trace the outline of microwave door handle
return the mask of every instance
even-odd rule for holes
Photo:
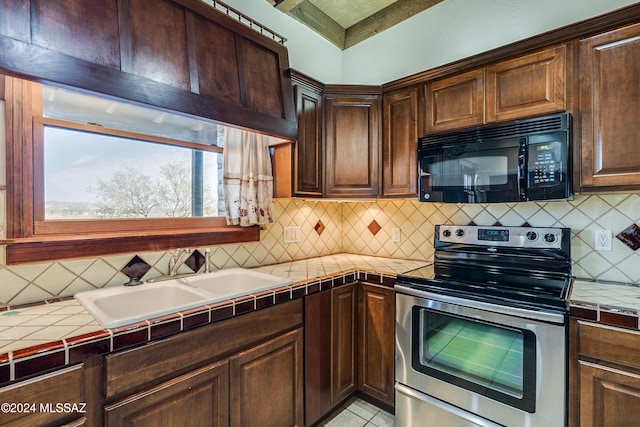
[[[517,174],[518,186],[518,190],[521,200],[527,200],[526,187],[526,174],[527,170],[526,165],[526,157],[527,149],[526,140],[522,139],[520,142],[520,146],[518,158]]]
[[[525,168],[526,164],[524,155],[520,155],[518,158],[517,176],[518,184],[518,190],[521,200],[526,200],[526,177]]]

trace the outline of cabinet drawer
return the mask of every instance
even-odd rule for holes
[[[579,355],[598,359],[628,366],[640,369],[640,332],[602,325],[585,322],[579,322],[579,347],[578,351]]]
[[[105,357],[105,394],[107,398],[139,387],[145,384],[156,384],[191,368],[220,359],[223,356],[250,346],[261,341],[302,324],[302,299],[290,302],[223,321],[140,347]]]
[[[35,405],[19,413],[8,413],[3,411],[0,422],[2,426],[30,426],[42,425],[46,423],[52,423],[63,418],[70,418],[71,412],[56,412],[56,404],[64,404],[75,405],[78,409],[75,415],[81,416],[85,409],[83,374],[83,364],[68,368],[5,387],[0,390],[0,402],[4,404],[16,404],[16,410],[20,410],[21,405]]]

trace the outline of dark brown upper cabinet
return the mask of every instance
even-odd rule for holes
[[[29,31],[29,2],[33,7],[31,15],[31,44],[45,49],[88,61],[92,63],[112,68],[118,68],[120,64],[120,51],[118,27],[118,11],[117,2],[113,1],[100,2],[100,13],[96,13],[98,5],[95,1],[70,0],[53,2],[45,0],[38,0],[28,1],[22,0],[17,3],[25,6],[25,10],[18,13],[18,19],[24,19],[20,26],[22,31]],[[20,38],[29,43],[28,32]]]
[[[486,68],[486,121],[491,122],[516,119],[565,110],[566,84],[566,47],[562,45],[491,65]]]
[[[362,88],[356,86],[344,89],[350,89],[352,93],[342,91],[332,92],[328,86],[324,94],[325,119],[326,169],[325,192],[327,197],[376,197],[379,193],[380,165],[380,89],[371,87]],[[379,94],[362,93],[370,89]]]
[[[198,0],[64,0],[53,2],[45,0],[2,0],[0,20],[0,72],[56,85],[69,86],[170,110],[177,111],[294,140],[297,132],[292,86],[286,71],[289,67],[286,47]]]
[[[429,82],[425,87],[425,111],[424,126],[426,133],[450,130],[482,124],[484,120],[484,69],[479,69],[446,77]]]
[[[580,100],[581,122],[580,164],[579,168],[580,189],[595,191],[609,188],[619,190],[636,190],[640,188],[640,150],[638,150],[638,136],[640,132],[640,81],[637,76],[640,69],[640,24],[635,24],[581,40],[579,49],[580,65]]]
[[[322,85],[313,81],[304,75],[299,77],[292,77],[295,83],[294,87],[298,124],[298,138],[293,148],[293,195],[301,197],[323,197],[324,158],[323,122]]]
[[[384,94],[382,98],[383,117],[382,134],[382,162],[383,166],[382,187],[382,197],[412,197],[417,195],[417,151],[418,129],[418,86],[412,86],[407,88]]]
[[[425,85],[425,107],[424,128],[427,133],[477,126],[486,123],[524,118],[566,110],[566,78],[567,58],[565,45],[559,45],[491,64],[483,67],[433,80]]]
[[[187,17],[187,10],[172,1],[166,0],[141,2],[133,0],[122,0],[121,4],[120,17],[120,36],[121,70],[130,73],[178,88],[186,90],[191,90],[191,77],[189,71],[189,47]],[[148,31],[154,27],[156,31]],[[197,81],[197,75],[193,78]]]

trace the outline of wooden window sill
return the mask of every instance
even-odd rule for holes
[[[218,227],[205,230],[197,229],[161,231],[142,233],[119,233],[84,235],[58,235],[0,240],[0,245],[6,245],[6,254],[5,265],[13,265],[67,259],[94,257],[127,253],[134,253],[166,250],[181,247],[199,247],[203,246],[260,241],[260,227]]]

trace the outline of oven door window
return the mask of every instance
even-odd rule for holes
[[[421,307],[414,307],[413,338],[412,342],[413,368],[420,372],[531,413],[535,412],[535,336],[531,331],[512,328],[426,309]]]

